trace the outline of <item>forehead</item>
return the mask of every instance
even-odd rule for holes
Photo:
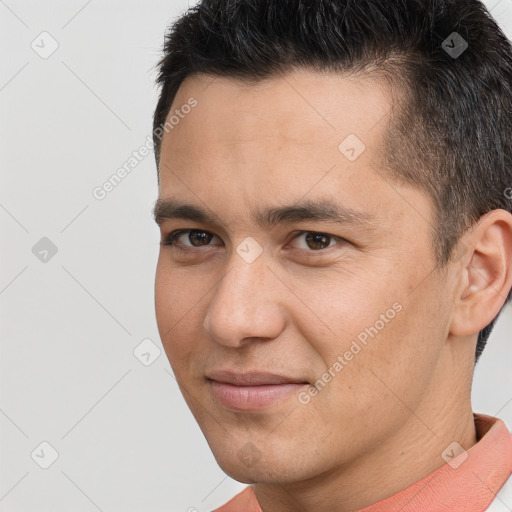
[[[249,85],[233,78],[195,75],[186,79],[178,90],[167,118],[169,129],[163,136],[161,157],[167,165],[204,167],[208,162],[211,166],[220,161],[225,169],[231,164],[246,167],[256,163],[270,171],[278,160],[282,164],[294,161],[308,164],[315,159],[322,158],[349,170],[357,166],[340,151],[340,144],[347,139],[358,144],[357,154],[364,148],[363,161],[376,157],[381,148],[381,136],[389,118],[390,111],[389,90],[382,82],[368,78],[345,77],[340,74],[300,70]],[[188,105],[192,99],[197,105],[191,110]]]
[[[168,119],[193,97],[198,104],[191,113],[174,126],[169,135],[183,133],[184,137],[192,132],[199,137],[187,141],[187,148],[194,147],[199,150],[207,144],[246,143],[271,139],[304,145],[314,145],[319,149],[340,141],[350,133],[354,133],[369,146],[375,145],[379,131],[378,127],[390,111],[389,90],[385,83],[369,77],[344,76],[337,73],[302,70],[248,84],[230,77],[214,77],[203,75],[195,75],[186,79],[179,89],[168,115]],[[164,134],[164,143],[171,144],[173,137]],[[173,150],[179,151],[181,144]]]
[[[397,196],[378,172],[383,160],[382,140],[391,115],[390,91],[384,83],[369,77],[348,77],[337,74],[312,71],[298,71],[252,84],[243,83],[235,79],[197,75],[187,78],[178,91],[168,117],[175,116],[172,129],[163,136],[160,163],[160,198],[180,196],[195,200],[196,205],[206,202],[206,207],[229,214],[235,218],[246,210],[255,210],[263,203],[291,204],[305,197],[339,196],[343,205],[354,210],[402,210],[397,203]],[[196,107],[182,109],[192,98],[196,103]]]

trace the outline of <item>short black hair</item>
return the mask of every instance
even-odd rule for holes
[[[178,89],[185,78],[200,73],[215,77],[230,77],[250,84],[298,69],[339,72],[345,74],[377,75],[390,83],[396,112],[391,117],[384,144],[386,168],[392,177],[426,191],[434,203],[436,219],[432,234],[438,265],[442,266],[452,258],[461,235],[484,214],[497,208],[512,212],[512,200],[506,192],[512,185],[512,48],[509,40],[480,0],[202,0],[179,17],[165,36],[162,59],[158,62],[157,83],[161,88],[153,120],[153,139],[158,170],[163,127]],[[476,364],[499,315],[479,333],[475,356]],[[511,291],[505,304],[511,301]]]

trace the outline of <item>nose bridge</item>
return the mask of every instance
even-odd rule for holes
[[[215,341],[221,344],[232,346],[239,346],[245,338],[272,338],[278,336],[281,326],[279,307],[273,294],[274,287],[268,286],[271,272],[267,267],[264,259],[261,255],[251,262],[238,254],[233,253],[228,270],[216,287],[205,316],[203,325],[208,335]]]

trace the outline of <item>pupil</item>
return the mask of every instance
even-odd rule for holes
[[[328,241],[329,237],[325,235],[318,233],[313,234],[309,233],[308,233],[306,237],[307,242],[310,247],[311,248],[320,249],[324,247],[318,247],[318,244],[322,245],[325,244],[328,246]],[[312,244],[314,247],[311,246],[311,242]]]
[[[192,244],[195,245],[194,243],[194,239],[199,242],[199,245],[204,245],[204,244],[209,242],[209,237],[211,236],[209,233],[196,231],[192,231],[189,235],[189,239]]]

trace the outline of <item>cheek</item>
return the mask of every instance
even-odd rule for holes
[[[328,380],[326,387],[331,391],[318,393],[319,403],[325,400],[332,405],[341,402],[352,411],[359,411],[371,405],[385,396],[389,403],[397,401],[386,387],[387,383],[405,397],[417,397],[421,392],[421,385],[426,382],[438,355],[439,345],[428,341],[432,335],[439,337],[439,333],[428,332],[433,316],[437,314],[435,302],[429,296],[422,293],[408,295],[407,285],[382,273],[364,277],[354,275],[341,276],[337,283],[334,279],[323,282],[317,280],[314,287],[303,287],[300,296],[309,307],[307,314],[294,314],[294,321],[315,351],[319,364],[315,365],[316,378]],[[414,383],[409,382],[411,375],[415,375]]]
[[[175,300],[174,294],[168,274],[164,271],[162,262],[160,257],[157,267],[155,279],[155,309],[156,319],[162,341],[163,343],[165,340],[164,334],[166,328],[169,329],[169,325],[171,321],[172,311]]]
[[[325,345],[320,348],[325,370],[316,377],[322,381],[328,381],[306,407],[312,406],[310,410],[326,437],[326,444],[340,443],[340,434],[351,440],[352,448],[359,450],[368,449],[404,424],[421,401],[436,362],[431,353],[428,357],[418,357],[416,331],[417,325],[407,317],[408,311],[405,306],[398,312],[383,326],[379,322],[380,311],[385,315],[388,308],[366,311],[364,319],[360,317],[352,329],[353,336],[324,339]],[[338,433],[324,427],[324,425],[337,424],[341,427]],[[363,430],[367,436],[359,435]]]
[[[188,303],[188,298],[190,295],[183,292],[183,284],[178,273],[173,272],[160,257],[157,267],[155,282],[155,310],[157,325],[162,343],[170,363],[174,367],[175,361],[183,358],[186,350],[187,344],[182,341],[190,337],[190,333],[187,333],[187,320],[189,321],[194,311]]]
[[[385,301],[377,309],[373,308],[370,315],[365,316],[364,323],[359,326],[356,333],[339,345],[338,354],[343,350],[344,367],[335,385],[337,395],[343,399],[345,408],[357,414],[370,409],[379,417],[386,417],[386,410],[394,410],[398,416],[405,418],[410,414],[409,408],[414,410],[426,393],[435,370],[442,346],[444,328],[443,321],[437,324],[433,321],[439,313],[437,305],[426,296],[407,297],[402,293],[402,299],[391,303]]]
[[[180,332],[183,328],[181,321],[194,313],[194,305],[198,302],[200,295],[198,295],[199,291],[194,290],[194,284],[198,280],[191,279],[190,272],[184,272],[172,267],[165,254],[161,254],[157,266],[155,280],[155,309],[158,326],[168,330],[179,322],[179,328],[173,330],[175,334]],[[162,341],[165,341],[166,330],[164,332]]]
[[[176,376],[181,375],[185,378],[195,361],[201,359],[201,355],[204,351],[204,346],[199,342],[201,337],[197,334],[202,326],[205,305],[208,299],[207,292],[212,286],[207,279],[191,279],[189,270],[182,271],[171,267],[162,255],[158,262],[155,279],[155,310],[157,325],[161,341],[169,361]]]
[[[372,275],[344,271],[324,276],[318,276],[313,280],[296,285],[297,294],[306,308],[300,305],[294,312],[294,320],[307,340],[311,343],[327,365],[332,364],[338,356],[350,350],[353,340],[358,341],[361,346],[373,338],[381,338],[401,313],[397,310],[402,309],[396,298],[402,294],[397,290],[393,290],[389,282],[382,282],[382,276]]]

